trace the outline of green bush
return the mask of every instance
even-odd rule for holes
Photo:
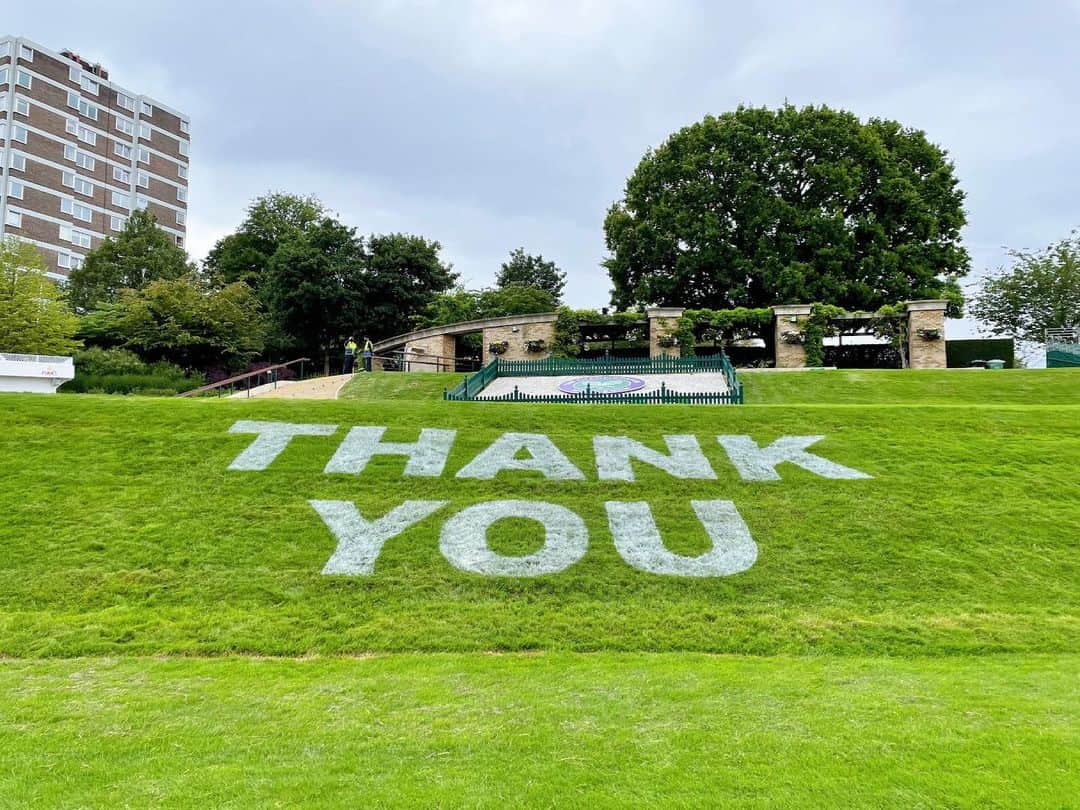
[[[149,396],[169,396],[204,385],[205,379],[201,374],[190,374],[179,367],[166,362],[147,364],[132,352],[121,349],[109,349],[91,348],[79,353],[75,359],[76,377],[61,387],[61,391],[71,393],[137,394]]]

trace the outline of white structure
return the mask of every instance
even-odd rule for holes
[[[73,357],[29,355],[0,353],[0,392],[47,393],[54,393],[60,385],[75,377]]]

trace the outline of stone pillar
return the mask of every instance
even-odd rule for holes
[[[498,356],[506,360],[538,360],[550,357],[555,337],[555,321],[531,323],[509,326],[496,326],[483,329],[482,338],[482,360],[485,365]],[[490,344],[507,343],[506,351],[499,356],[489,351]],[[527,343],[542,341],[543,347],[540,351],[529,352]]]
[[[805,346],[801,343],[789,343],[784,340],[785,333],[801,333],[803,326],[811,313],[811,305],[807,304],[773,306],[775,336],[775,368],[806,368],[806,357]]]
[[[403,370],[409,372],[434,372],[438,371],[451,372],[455,370],[456,348],[456,338],[452,335],[439,335],[408,342],[404,347]]]
[[[920,300],[907,302],[906,307],[908,315],[908,351],[909,367],[913,369],[926,369],[947,368],[945,332],[945,312],[948,302],[944,300]]]
[[[660,339],[675,335],[678,330],[678,322],[684,312],[684,308],[678,307],[666,307],[664,308],[652,308],[645,310],[649,323],[649,335],[650,357],[653,358],[665,356],[677,358],[681,356],[681,347],[677,345],[673,346],[660,346]]]

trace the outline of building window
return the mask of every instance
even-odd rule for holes
[[[26,61],[32,62],[34,58],[34,50],[26,45],[20,45],[19,58],[20,58]]]
[[[9,69],[5,67],[0,69],[0,85],[7,84],[9,80]]]
[[[92,145],[96,145],[96,140],[97,136],[95,132],[87,127],[79,125],[77,131],[77,135],[78,139]]]
[[[131,175],[130,171],[119,167],[113,167],[113,176],[116,181],[130,185]]]
[[[13,124],[11,128],[11,136],[12,140],[25,144],[27,143],[28,135],[28,131],[25,127],[15,124]]]
[[[144,210],[148,209],[150,204],[149,199],[141,196],[137,196],[135,205],[136,209],[140,210]]]
[[[149,116],[153,116],[154,110],[153,106],[149,103],[145,101],[141,101],[141,115]]]
[[[32,79],[31,74],[23,70],[16,70],[16,84],[30,90],[32,86]]]
[[[184,246],[184,241],[183,237],[179,235],[175,235],[176,246],[183,248]]]
[[[61,200],[61,211],[78,220],[88,222],[92,222],[92,210],[87,206],[76,202],[68,197]]]
[[[82,72],[81,69],[73,65],[69,66],[69,80],[74,83],[79,84],[81,83]]]
[[[89,249],[91,246],[91,236],[87,233],[62,224],[59,228],[59,235],[61,240]]]
[[[132,156],[132,147],[126,145],[121,143],[115,143],[114,148],[114,153],[119,156],[125,159],[130,160]]]
[[[177,164],[177,173],[178,177],[184,179],[188,179],[188,167],[183,164]]]
[[[14,113],[29,117],[29,103],[27,99],[17,96],[14,101]]]
[[[81,78],[80,85],[83,90],[84,91],[94,95],[98,95],[100,88],[98,83],[84,75]]]
[[[184,119],[180,119],[180,125],[179,123],[181,133],[185,134],[189,134],[189,122]]]
[[[123,194],[114,190],[111,195],[111,201],[114,206],[124,208],[130,210],[131,206],[129,195]]]
[[[10,56],[11,50],[11,41],[0,42],[0,58],[6,57]]]
[[[78,152],[76,158],[76,162],[78,166],[92,172],[95,170],[96,166],[95,158],[84,152]]]
[[[178,201],[187,202],[187,192],[186,188],[178,187],[176,195]]]
[[[83,262],[83,257],[75,254],[71,254],[60,252],[57,261],[59,267],[72,270],[81,268]]]
[[[5,225],[17,228],[22,228],[22,214],[8,209],[5,216]]]
[[[134,123],[130,120],[120,116],[116,116],[115,121],[116,130],[117,129],[127,135],[133,135],[135,130]]]
[[[140,138],[148,141],[152,139],[152,131],[149,125],[140,123],[139,128],[139,136]]]
[[[65,121],[65,131],[69,134],[77,134],[78,130],[78,123],[76,119],[66,118]]]
[[[11,170],[26,171],[26,158],[23,154],[13,153],[11,161]]]
[[[123,230],[126,223],[126,218],[121,216],[112,215],[110,218],[110,227],[112,231],[118,232]]]
[[[183,211],[175,211],[175,218],[176,224],[182,226],[186,225],[186,213]]]
[[[94,192],[94,187],[92,183],[72,173],[66,172],[62,172],[62,184],[67,187],[74,189],[77,193],[92,197]]]
[[[142,171],[138,171],[137,176],[137,186],[144,188],[148,188],[150,179],[148,174]]]
[[[140,147],[138,150],[138,162],[149,164],[151,161],[150,152],[148,149]]]
[[[95,105],[81,98],[77,93],[69,92],[68,97],[68,106],[79,111],[79,113],[93,120],[98,120],[98,107]]]
[[[189,152],[189,142],[182,139],[179,143],[179,153],[184,156],[188,156]]]
[[[135,102],[133,98],[123,93],[117,93],[117,105],[132,112],[136,110]]]
[[[12,180],[9,183],[8,196],[12,198],[22,200],[24,195],[24,187],[22,183]]]

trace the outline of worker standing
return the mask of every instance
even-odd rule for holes
[[[373,349],[373,345],[369,338],[365,337],[365,340],[363,350],[363,356],[364,372],[372,372]]]
[[[344,348],[344,353],[343,374],[352,374],[354,371],[356,355],[358,347],[354,337],[350,336],[347,341]]]

